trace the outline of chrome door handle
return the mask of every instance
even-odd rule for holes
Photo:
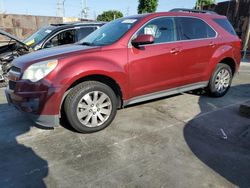
[[[213,42],[210,42],[209,45],[210,46],[213,48],[217,45]]]
[[[178,54],[180,51],[180,49],[174,48],[171,50],[170,49],[170,53],[173,54]]]

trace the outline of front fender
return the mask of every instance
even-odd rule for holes
[[[65,86],[64,89],[63,93],[74,83],[78,80],[88,76],[99,75],[108,77],[114,80],[120,87],[122,91],[123,96],[125,99],[128,97],[127,90],[128,92],[128,87],[127,68],[126,64],[119,64],[115,62],[113,62],[103,58],[95,58],[95,60],[92,60],[93,58],[89,59],[85,59],[84,61],[65,62],[62,62],[57,69],[54,74],[55,74],[52,79],[50,79],[52,83],[53,83],[58,87]]]

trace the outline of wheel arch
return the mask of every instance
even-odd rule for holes
[[[82,77],[76,80],[72,83],[70,85],[66,90],[66,91],[63,96],[60,107],[60,111],[64,110],[63,109],[62,107],[65,100],[71,89],[75,86],[83,82],[88,81],[97,81],[103,83],[107,85],[113,90],[117,97],[118,103],[118,108],[122,108],[123,104],[123,94],[122,89],[118,83],[112,78],[108,76],[99,74],[92,74],[94,75],[90,75]]]
[[[210,61],[210,66],[207,77],[208,76],[210,79],[210,76],[214,71],[215,70],[217,65],[221,63],[227,64],[231,69],[234,76],[237,71],[239,67],[240,61],[241,60],[237,58],[235,54],[234,48],[230,45],[222,45],[215,51]]]
[[[235,65],[237,65],[234,59],[230,57],[226,57],[219,61],[219,64],[222,63],[226,64],[231,68],[233,76],[235,75],[237,68],[237,66]]]

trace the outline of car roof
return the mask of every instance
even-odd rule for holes
[[[64,29],[77,27],[86,26],[101,26],[105,24],[107,22],[68,22],[68,23],[52,24],[51,24],[47,27],[53,29],[51,30],[58,29]]]
[[[50,25],[55,26],[71,26],[86,25],[102,25],[106,23],[107,22],[64,22],[66,23],[52,24]]]
[[[174,9],[168,12],[159,12],[136,15],[127,17],[125,18],[144,18],[149,17],[154,18],[152,17],[169,16],[183,16],[187,17],[187,16],[191,17],[208,18],[226,18],[226,16],[220,15],[214,12],[210,11],[199,11],[191,9]]]

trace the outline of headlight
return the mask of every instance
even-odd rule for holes
[[[55,69],[58,63],[58,60],[47,60],[49,61],[44,61],[36,63],[28,67],[24,72],[22,79],[27,79],[33,82],[36,82],[42,79],[48,75],[49,73]]]

